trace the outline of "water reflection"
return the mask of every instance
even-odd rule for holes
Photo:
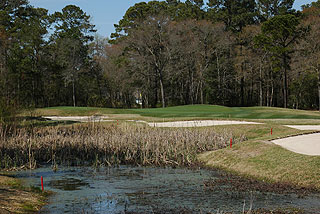
[[[50,199],[49,204],[45,206],[41,213],[96,213],[100,214],[109,213],[151,213],[157,210],[163,211],[163,213],[175,210],[192,210],[196,213],[203,212],[211,212],[215,213],[219,210],[238,213],[242,212],[245,203],[248,210],[251,203],[254,209],[261,208],[286,208],[290,207],[303,209],[310,213],[315,213],[319,212],[320,204],[320,197],[315,195],[301,198],[294,194],[286,195],[270,193],[249,192],[241,193],[232,190],[228,185],[217,182],[218,188],[210,189],[206,188],[204,181],[218,179],[219,175],[217,171],[162,168],[146,168],[122,166],[118,168],[103,168],[96,170],[92,168],[82,167],[59,167],[59,171],[53,172],[51,168],[41,168],[36,170],[20,172],[15,176],[22,178],[29,185],[40,186],[40,177],[43,176],[44,180],[45,189],[57,192]]]

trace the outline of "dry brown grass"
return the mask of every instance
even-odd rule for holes
[[[40,210],[40,209],[44,204],[45,197],[45,193],[41,194],[30,188],[23,187],[17,179],[4,176],[0,176],[0,214],[19,213],[35,213]]]
[[[29,168],[35,167],[36,163],[51,162],[55,165],[57,163],[77,164],[92,163],[99,165],[113,165],[124,164],[147,165],[163,166],[163,165],[186,166],[194,165],[197,159],[196,155],[203,152],[215,150],[223,148],[229,145],[229,140],[233,134],[229,132],[221,132],[218,134],[212,129],[190,129],[174,129],[152,128],[144,126],[136,126],[128,124],[115,125],[111,124],[98,124],[90,123],[70,126],[35,128],[31,130],[25,129],[21,129],[13,136],[0,139],[0,158],[1,168],[5,168],[16,167],[24,165]],[[243,137],[239,137],[232,140],[236,143],[242,141]]]

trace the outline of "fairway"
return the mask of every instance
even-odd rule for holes
[[[320,113],[316,111],[309,111],[288,109],[268,107],[228,107],[213,105],[189,105],[183,106],[161,108],[137,109],[120,109],[102,108],[80,107],[54,107],[37,109],[37,114],[44,116],[88,116],[97,114],[98,115],[123,114],[137,114],[145,117],[168,118],[201,118],[206,119],[217,118],[250,119],[320,119]]]

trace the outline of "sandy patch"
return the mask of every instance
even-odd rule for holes
[[[274,143],[281,146],[282,147],[296,153],[307,155],[316,156],[320,156],[320,133],[316,133],[316,134],[303,135],[281,139],[272,141]]]
[[[301,130],[311,130],[320,131],[320,125],[284,125],[287,127],[296,129]]]
[[[87,122],[96,122],[107,121],[106,119],[110,118],[107,116],[68,116],[64,117],[60,116],[45,116],[47,117],[43,117],[43,118],[56,121],[70,121]]]
[[[249,125],[247,124],[258,125],[263,123],[250,122],[242,121],[232,121],[214,120],[197,120],[195,121],[180,121],[170,122],[152,123],[147,123],[149,126],[154,127],[203,127],[210,126],[229,125]]]
[[[123,121],[129,122],[144,123],[150,126],[151,127],[205,127],[209,126],[230,125],[258,125],[263,123],[261,123],[242,121],[218,120],[203,120],[185,121],[163,122],[148,122],[141,120],[125,120]],[[68,121],[89,122],[107,122],[116,121],[114,120],[110,120],[110,117],[106,116],[70,116],[66,117],[50,116],[43,117],[50,120],[63,121]]]

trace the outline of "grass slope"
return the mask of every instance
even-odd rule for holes
[[[245,119],[320,119],[320,112],[287,109],[266,107],[228,107],[213,105],[188,105],[186,106],[182,106],[162,108],[144,109],[117,109],[103,108],[81,107],[55,107],[36,109],[39,115],[73,116],[84,116],[98,114],[138,114],[145,117],[176,118],[222,118]]]
[[[310,187],[314,187],[320,190],[320,182],[319,180],[320,174],[319,170],[320,166],[320,157],[314,156],[315,157],[297,154],[286,150],[278,146],[270,144],[267,144],[255,141],[249,141],[230,149],[225,149],[220,151],[204,153],[198,157],[208,166],[222,169],[242,175],[256,178],[267,181],[274,182],[292,183],[299,186]]]
[[[310,156],[297,154],[282,148],[267,141],[275,138],[304,133],[308,133],[308,131],[301,131],[284,127],[280,125],[270,124],[264,124],[266,125],[232,127],[230,131],[236,134],[244,134],[249,140],[235,145],[232,149],[228,148],[216,151],[203,153],[198,156],[199,160],[209,167],[220,168],[243,176],[247,176],[261,180],[272,182],[290,183],[296,185],[306,187],[312,187],[320,190],[320,156]],[[272,126],[274,131],[272,137],[270,134],[270,128]]]

